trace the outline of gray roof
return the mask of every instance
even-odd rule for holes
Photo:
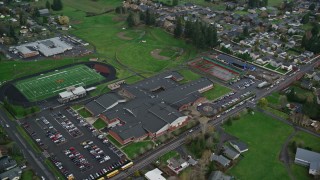
[[[16,166],[17,165],[16,161],[9,156],[4,156],[0,158],[0,172],[3,172],[12,168]]]
[[[247,144],[238,140],[233,140],[228,142],[233,146],[235,146],[238,148],[235,148],[236,150],[240,152],[240,153],[248,150],[248,148]]]
[[[124,98],[121,97],[115,93],[109,93],[101,96],[95,100],[91,101],[84,106],[89,110],[89,111],[93,113],[94,116],[98,115],[103,112],[110,108],[113,105],[117,103],[119,103],[119,101],[124,101]]]
[[[231,177],[224,174],[223,172],[219,171],[213,171],[210,175],[208,179],[209,180],[229,180],[233,179]]]
[[[22,172],[21,168],[20,167],[16,167],[14,168],[13,168],[0,174],[0,179],[14,179],[18,177],[20,177],[20,176]]]
[[[304,161],[309,163],[314,162],[318,162],[319,164],[320,160],[320,153],[315,152],[300,148],[297,148],[296,155],[295,154],[295,159],[303,160]]]
[[[217,162],[223,166],[225,167],[229,165],[230,164],[230,160],[223,156],[224,155],[218,155],[220,156],[213,154],[212,153],[211,160],[212,161],[213,161]]]
[[[109,93],[102,96],[97,99],[86,104],[85,107],[96,115],[102,114],[111,120],[117,118],[121,120],[121,126],[115,126],[112,130],[120,136],[123,140],[134,137],[137,138],[149,133],[155,133],[169,125],[179,118],[186,116],[179,112],[178,108],[185,104],[193,103],[197,98],[202,97],[198,90],[213,84],[211,81],[206,78],[201,78],[186,84],[181,85],[176,81],[182,79],[181,75],[177,72],[173,71],[174,72],[165,72],[132,85],[121,85],[121,88],[127,91],[133,95],[133,98],[123,103],[116,103],[123,100],[120,96],[113,93]]]
[[[240,153],[234,150],[227,146],[224,146],[224,152],[225,156],[226,156],[231,159],[233,159],[237,158],[240,154]]]

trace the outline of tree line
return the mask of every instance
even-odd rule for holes
[[[307,50],[315,53],[319,53],[320,51],[320,42],[319,29],[319,25],[317,23],[313,23],[313,27],[312,27],[311,31],[306,31],[306,32],[303,37],[301,43],[301,47],[306,49]]]

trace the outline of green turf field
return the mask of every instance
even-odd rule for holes
[[[84,86],[88,85],[102,81],[104,77],[90,68],[84,65],[77,65],[71,67],[58,70],[44,74],[34,77],[22,80],[15,83],[15,87],[30,101],[34,101],[41,100],[54,96],[63,91],[65,91],[66,87],[75,86]]]

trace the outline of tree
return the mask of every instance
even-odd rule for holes
[[[176,20],[176,26],[174,30],[174,37],[176,38],[180,38],[182,34],[182,22],[181,18],[178,17]]]
[[[309,11],[310,9],[311,11],[315,10],[316,6],[313,2],[309,7]]]
[[[280,97],[279,95],[279,101],[281,108],[284,108],[286,105],[288,101],[286,96],[285,95],[281,95]]]
[[[249,30],[248,26],[245,26],[243,30],[243,36],[248,37],[249,35]]]
[[[307,14],[305,14],[302,18],[301,22],[302,24],[306,24],[309,23],[309,16],[310,16],[308,12]]]
[[[19,20],[20,26],[22,26],[26,25],[27,21],[27,20],[24,14],[21,12],[19,15]]]
[[[68,25],[69,23],[69,17],[67,16],[60,16],[58,19],[59,24],[64,25]]]
[[[179,0],[172,0],[172,4],[173,6],[177,6],[179,2]]]
[[[258,103],[259,106],[263,107],[267,107],[268,105],[268,100],[265,98],[261,98]]]
[[[51,9],[51,5],[49,1],[47,0],[46,3],[46,5],[45,5],[47,9],[51,10],[49,9]]]
[[[51,9],[55,11],[59,11],[63,9],[63,5],[61,0],[53,0],[53,4],[51,5]]]
[[[127,16],[127,21],[128,27],[132,27],[135,26],[134,18],[134,14],[131,12],[130,11],[128,18]]]
[[[206,134],[207,124],[209,120],[210,119],[206,117],[203,117],[199,118],[199,120],[201,127],[202,133],[204,136],[205,132]]]
[[[13,38],[17,38],[16,37],[15,31],[12,25],[10,25],[9,28],[9,36]]]
[[[184,34],[186,38],[191,38],[192,37],[193,29],[193,23],[190,21],[186,21],[185,24],[185,29]]]

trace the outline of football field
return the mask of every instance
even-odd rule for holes
[[[67,87],[74,86],[78,87],[79,86],[85,86],[99,82],[105,79],[104,77],[94,70],[84,65],[78,65],[74,66],[39,75],[34,77],[22,80],[15,83],[15,87],[31,102],[41,100],[52,97],[56,95],[61,92],[65,91]]]

